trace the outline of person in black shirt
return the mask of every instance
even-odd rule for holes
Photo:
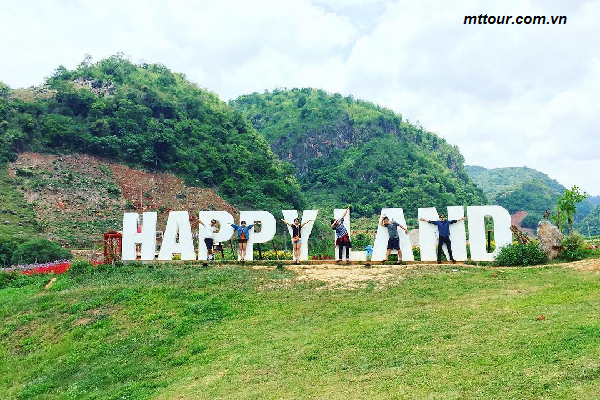
[[[300,253],[301,241],[301,229],[308,223],[312,221],[312,219],[307,221],[301,225],[298,218],[295,218],[293,224],[288,222],[283,219],[280,220],[292,228],[293,244],[293,251],[294,263],[299,264]]]

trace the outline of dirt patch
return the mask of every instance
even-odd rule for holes
[[[48,290],[53,284],[53,283],[57,281],[57,278],[55,277],[53,278],[51,278],[48,283],[44,286],[44,289]]]
[[[561,266],[574,269],[579,271],[588,272],[595,272],[600,274],[600,259],[587,259],[574,262],[562,264],[558,264]]]
[[[81,318],[74,321],[73,326],[86,325],[92,322],[94,320],[91,318],[87,318],[87,317],[85,318]]]
[[[397,265],[371,266],[367,267],[361,265],[318,264],[320,265],[292,265],[286,266],[287,270],[293,271],[296,274],[290,279],[279,280],[275,283],[268,284],[266,288],[278,287],[290,285],[300,282],[316,281],[326,283],[322,288],[337,289],[351,289],[362,288],[371,283],[378,288],[403,280],[407,271],[417,268],[423,268],[423,266],[409,265]],[[252,266],[253,269],[271,269],[274,267],[258,266]],[[424,269],[430,269],[427,265]]]
[[[528,228],[521,227],[521,223],[526,216],[527,216],[527,212],[523,211],[518,211],[511,215],[511,224],[517,226],[517,228],[530,237],[536,237],[532,229]]]
[[[370,282],[374,282],[378,287],[388,283],[392,280],[398,280],[402,279],[402,275],[398,273],[399,269],[394,267],[361,268],[353,267],[350,268],[336,265],[327,265],[321,268],[306,268],[292,269],[298,273],[297,280],[317,280],[326,283],[328,288],[356,288],[361,287]]]
[[[183,210],[190,211],[190,219],[193,231],[198,229],[198,221],[197,212],[205,210],[222,210],[231,213],[234,217],[239,215],[239,210],[232,206],[217,194],[214,189],[204,189],[186,186],[181,180],[172,174],[162,173],[154,173],[133,169],[124,165],[116,164],[109,164],[123,197],[130,208],[139,212],[152,210],[159,212],[158,219],[158,227],[164,227],[169,212],[175,210]]]

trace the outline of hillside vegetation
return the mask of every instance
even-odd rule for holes
[[[4,168],[0,168],[0,243],[4,238],[13,237],[17,239],[24,240],[37,236],[39,229],[36,218],[36,214],[32,206],[26,200],[21,192],[17,189],[13,179],[9,176],[8,171]]]
[[[323,280],[308,279],[302,268],[296,272],[230,267],[205,269],[194,265],[163,265],[101,268],[92,273],[60,275],[49,289],[44,289],[48,276],[0,278],[0,398],[156,399],[386,399],[444,398],[563,399],[597,399],[600,392],[600,296],[597,273],[564,268],[511,269],[499,274],[498,269],[463,267],[405,269],[392,267],[384,284],[369,278],[349,286],[328,287]],[[346,271],[344,275],[374,273],[378,269]]]
[[[510,167],[489,169],[479,166],[465,166],[467,171],[473,180],[485,193],[491,202],[505,207],[512,214],[522,210],[528,214],[521,223],[523,227],[537,229],[537,224],[542,218],[546,210],[554,211],[557,200],[565,192],[566,188],[558,182],[547,175],[534,169],[526,167]],[[590,213],[593,207],[594,198],[577,204],[576,222],[580,221]]]
[[[581,233],[581,234],[593,236],[600,235],[600,205],[596,205],[589,214],[578,223],[576,224],[575,229]]]
[[[296,167],[296,173],[308,205],[313,206],[343,207],[347,203],[353,204],[355,215],[371,216],[383,207],[404,207],[409,217],[415,218],[418,207],[434,206],[442,209],[449,205],[473,205],[485,203],[485,196],[472,182],[463,166],[464,159],[457,148],[438,136],[402,119],[400,115],[371,103],[315,89],[305,88],[243,95],[230,103],[235,109],[240,111],[267,140],[273,150],[281,159],[292,162]]]
[[[188,185],[217,188],[220,194],[238,206],[269,209],[299,207],[302,203],[298,185],[292,174],[292,167],[279,161],[270,149],[268,144],[243,117],[215,95],[192,84],[181,74],[177,74],[160,64],[135,64],[118,55],[95,63],[85,60],[73,71],[60,66],[41,88],[14,91],[0,83],[0,162],[14,160],[18,152],[29,151],[52,153],[80,152],[104,157],[149,169],[172,172],[183,178]]]

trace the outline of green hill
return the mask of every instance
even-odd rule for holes
[[[489,169],[479,166],[464,166],[475,183],[485,192],[489,200],[506,208],[511,214],[520,211],[526,211],[527,215],[520,225],[529,228],[536,229],[539,220],[543,217],[545,210],[554,210],[557,200],[564,192],[566,188],[558,182],[542,172],[526,167],[510,167]],[[590,213],[593,207],[593,198],[577,205],[576,221],[580,221]]]
[[[261,208],[270,210],[302,206],[302,200],[296,180],[292,174],[293,167],[278,160],[267,143],[241,115],[213,94],[189,82],[183,74],[178,74],[159,64],[135,64],[118,55],[93,64],[86,60],[72,71],[60,66],[42,87],[25,90],[12,90],[5,85],[0,85],[0,162],[12,161],[18,151],[31,151],[57,153],[81,152],[104,157],[148,169],[172,172],[183,178],[188,185],[217,188],[219,193],[237,206]]]
[[[579,232],[584,235],[590,235],[595,236],[600,235],[600,205],[596,205],[588,215],[575,225],[575,229]]]
[[[595,206],[600,205],[600,196],[591,196],[585,199],[590,203]]]
[[[501,195],[505,194],[512,191],[517,187],[526,182],[536,181],[542,183],[548,190],[551,193],[558,196],[564,194],[565,187],[558,182],[547,175],[534,169],[526,167],[510,167],[489,169],[479,166],[471,166],[467,165],[465,168],[473,180],[484,192],[490,200],[494,199]]]
[[[463,167],[464,160],[457,147],[450,145],[443,139],[421,127],[403,120],[400,115],[371,103],[315,89],[306,88],[249,94],[242,96],[229,103],[242,113],[267,140],[276,154],[283,160],[292,162],[296,167],[296,174],[309,207],[342,207],[348,203],[352,204],[356,213],[367,216],[378,213],[381,207],[404,207],[410,217],[415,217],[418,207],[435,206],[441,209],[448,205],[486,203],[485,196],[473,183]]]

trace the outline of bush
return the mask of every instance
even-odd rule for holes
[[[524,228],[529,228],[537,231],[537,227],[539,222],[542,218],[542,217],[536,214],[529,214],[522,220],[520,225]]]
[[[84,275],[92,273],[94,269],[93,265],[89,262],[85,260],[74,260],[71,264],[71,266],[68,272],[70,276],[77,276]]]
[[[421,260],[420,247],[418,246],[413,246],[412,248],[414,259],[415,261],[419,261]]]
[[[559,256],[560,260],[571,261],[575,261],[583,259],[585,256],[585,241],[581,235],[575,232],[571,232],[563,238],[563,246],[564,250]]]
[[[50,262],[58,260],[69,259],[71,258],[71,251],[62,248],[58,243],[52,242],[46,239],[40,238],[30,240],[18,246],[12,255],[11,260],[11,264],[19,264],[42,263]]]
[[[546,262],[547,258],[545,254],[536,243],[529,243],[527,244],[511,244],[503,247],[498,254],[496,258],[496,264],[504,266],[520,266],[542,264]]]
[[[4,267],[10,266],[13,253],[17,248],[19,244],[19,240],[15,238],[11,237],[2,237],[0,240],[0,265]]]
[[[0,289],[5,289],[3,288],[9,287],[13,279],[13,275],[6,272],[0,272]]]

